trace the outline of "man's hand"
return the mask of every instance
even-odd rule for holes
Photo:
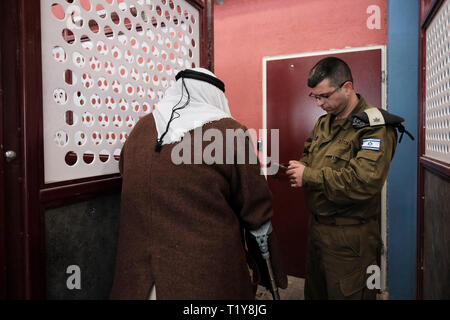
[[[288,169],[286,173],[289,177],[291,185],[291,187],[301,187],[302,185],[302,179],[303,173],[305,166],[301,163],[297,161],[291,160],[290,162],[289,160],[289,165]]]

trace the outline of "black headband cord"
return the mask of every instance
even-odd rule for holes
[[[183,70],[177,73],[176,77],[175,78],[177,81],[180,77],[184,78],[188,78],[203,81],[209,83],[213,85],[225,93],[225,86],[223,82],[219,79],[213,76],[200,72],[199,72],[192,70],[186,69],[188,70]]]

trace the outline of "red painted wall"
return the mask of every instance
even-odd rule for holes
[[[262,127],[262,57],[353,47],[360,47],[370,45],[385,45],[387,40],[386,11],[386,0],[224,0],[224,4],[218,5],[215,1],[214,14],[214,52],[215,74],[225,82],[227,96],[233,117],[248,127],[258,129]],[[381,29],[371,29],[367,28],[367,19],[372,15],[366,12],[370,5],[376,5],[380,7]]]

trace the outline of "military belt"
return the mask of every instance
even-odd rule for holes
[[[371,217],[366,219],[362,218],[340,217],[332,217],[326,216],[314,215],[315,221],[320,224],[339,226],[352,225],[359,225],[364,224],[372,220],[376,219],[376,216]]]

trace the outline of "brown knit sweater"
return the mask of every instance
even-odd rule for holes
[[[155,152],[157,132],[153,115],[148,115],[139,121],[123,147],[120,162],[120,169],[123,177],[120,230],[114,282],[111,294],[111,299],[148,299],[152,284],[156,285],[157,299],[254,299],[254,292],[247,265],[245,245],[242,235],[242,229],[256,229],[272,217],[271,195],[264,177],[259,173],[259,164],[172,164],[171,151],[178,143],[163,145],[161,152]],[[226,129],[246,129],[234,120],[228,118],[209,123],[196,130],[219,129],[226,137]],[[276,245],[272,242],[274,266],[280,287],[287,287],[287,281]],[[210,143],[204,141],[202,151]],[[252,142],[246,139],[246,149]],[[196,151],[192,148],[192,161]],[[225,160],[226,149],[222,154]]]

